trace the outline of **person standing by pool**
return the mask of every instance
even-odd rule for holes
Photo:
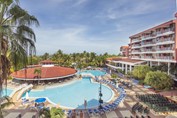
[[[84,100],[84,106],[86,110],[87,104],[87,100]]]
[[[80,118],[83,118],[83,114],[82,109],[80,113]]]

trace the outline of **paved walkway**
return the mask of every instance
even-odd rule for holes
[[[136,118],[137,115],[138,117],[141,118],[142,115],[146,118],[148,117],[142,114],[136,113],[138,114],[133,114],[131,111],[132,106],[138,102],[140,102],[136,99],[135,95],[138,94],[151,94],[155,92],[151,91],[149,91],[149,90],[142,87],[143,86],[136,85],[138,86],[134,86],[131,90],[126,88],[125,88],[127,95],[124,101],[120,104],[119,104],[118,108],[113,111],[104,114],[99,117],[97,116],[89,117],[88,113],[85,113],[84,118],[126,118],[124,117],[129,118],[132,116],[134,118]],[[165,118],[165,116],[157,114],[156,114],[152,111],[150,111],[149,116],[152,118]],[[78,115],[76,118],[80,118]]]

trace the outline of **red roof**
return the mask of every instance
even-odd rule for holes
[[[127,49],[125,48],[129,48],[129,46],[121,46],[120,48]]]
[[[26,73],[26,78],[30,79],[34,79],[37,75],[38,74],[34,74],[35,69],[41,69],[41,78],[55,78],[64,76],[71,75],[76,73],[76,70],[75,69],[64,67],[55,66],[51,67],[40,67],[28,68],[26,69],[27,75]],[[23,69],[24,70],[20,70],[16,72],[12,73],[12,76],[15,78],[25,78],[25,70]]]

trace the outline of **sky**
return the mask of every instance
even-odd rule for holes
[[[111,54],[118,54],[119,52],[120,46],[129,44],[129,37],[132,35],[169,20],[174,19],[175,7],[175,0],[21,0],[20,6],[28,11],[32,15],[36,16],[40,23],[40,27],[34,28],[37,38],[36,45],[37,51],[37,55],[41,55],[47,52],[51,54],[55,53],[57,50],[61,49],[64,53],[83,52],[83,51],[94,52],[100,54],[107,52]]]

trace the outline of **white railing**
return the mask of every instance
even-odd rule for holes
[[[166,47],[162,48],[156,48],[156,51],[164,51],[169,50],[173,50],[173,48],[171,47]]]
[[[165,42],[172,41],[174,42],[173,38],[165,38],[165,39],[157,41],[155,42],[157,43],[161,43]]]
[[[23,84],[21,85],[14,90],[13,91],[9,96],[9,97],[13,97],[13,96],[16,92],[20,90],[26,86],[27,86],[27,84]]]
[[[157,56],[156,59],[167,60],[173,60],[173,56],[164,56],[160,57],[162,56]]]
[[[23,94],[31,89],[32,89],[33,85],[31,84],[27,86],[20,91],[17,97],[17,101],[21,98]]]
[[[132,43],[142,41],[139,39],[132,39]]]

